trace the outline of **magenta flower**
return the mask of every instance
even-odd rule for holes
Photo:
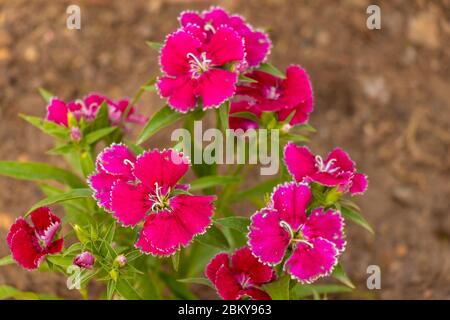
[[[194,109],[200,98],[204,109],[220,106],[225,101],[231,98],[235,94],[238,74],[230,64],[242,62],[245,54],[242,38],[231,28],[226,26],[218,27],[215,33],[208,38],[204,32],[196,25],[190,25],[176,31],[168,36],[161,51],[160,60],[161,69],[164,75],[158,78],[157,85],[160,95],[164,98],[168,98],[169,105],[176,110],[183,113]]]
[[[340,213],[331,209],[325,211],[321,208],[314,209],[309,216],[305,212],[311,197],[311,192],[309,186],[292,182],[277,187],[272,195],[270,205],[254,214],[251,218],[249,237],[249,246],[253,254],[263,263],[273,265],[281,263],[288,252],[292,252],[284,263],[284,270],[294,278],[303,283],[310,283],[323,276],[329,275],[337,263],[337,257],[345,248],[344,231],[343,233],[344,221]]]
[[[301,124],[307,122],[309,118],[309,114],[313,111],[313,97],[312,86],[306,71],[299,66],[295,65],[291,65],[286,69],[286,78],[281,78],[265,72],[256,70],[244,76],[254,80],[256,82],[244,82],[237,86],[237,95],[250,97],[253,101],[250,104],[252,108],[250,112],[255,113],[263,111],[270,112],[275,112],[279,121],[284,121],[294,112],[293,116],[289,123],[291,125]]]
[[[244,65],[241,67],[256,67],[265,60],[271,48],[271,43],[267,33],[260,31],[254,31],[250,24],[246,23],[243,17],[236,15],[231,15],[221,8],[219,7],[212,7],[212,8],[201,13],[193,11],[185,11],[180,14],[179,19],[181,26],[185,27],[193,24],[198,26],[206,33],[208,37],[212,37],[217,30],[223,26],[227,26],[235,30],[244,41],[246,55]]]
[[[119,124],[120,120],[128,105],[129,101],[128,99],[124,98],[117,101],[114,101],[106,97],[95,93],[91,93],[81,100],[71,101],[67,103],[57,97],[53,97],[47,107],[47,120],[68,127],[68,117],[69,111],[78,121],[82,118],[89,122],[95,119],[100,106],[103,102],[106,102],[108,106],[109,119],[112,125],[116,125]],[[142,124],[146,122],[146,117],[136,113],[136,107],[132,106],[128,113],[126,121],[139,124]]]
[[[229,114],[229,128],[235,130],[241,129],[245,131],[249,129],[255,129],[259,128],[259,124],[255,121],[245,118],[241,117],[233,116],[233,114],[243,112],[251,113],[255,115],[255,117],[259,118],[263,112],[254,107],[253,102],[246,100],[241,100],[239,101],[233,101],[231,104]]]
[[[95,258],[89,251],[85,251],[74,257],[73,264],[81,268],[89,269],[93,269],[92,268],[95,262]]]
[[[339,192],[344,192],[349,191],[352,195],[364,193],[367,188],[368,184],[367,176],[356,171],[355,163],[351,159],[347,153],[340,148],[333,149],[324,161],[321,156],[314,156],[310,151],[308,147],[304,146],[300,147],[291,142],[286,145],[284,152],[284,159],[287,167],[294,179],[298,182],[304,181],[308,182],[312,181],[330,187],[337,186]]]
[[[11,252],[12,256],[17,263],[29,270],[38,268],[41,263],[44,259],[46,255],[58,253],[62,250],[64,241],[62,238],[57,239],[57,233],[61,225],[61,221],[59,217],[51,213],[50,209],[46,207],[42,207],[32,212],[31,215],[32,226],[22,217],[18,218],[11,227],[7,236],[7,242]]]
[[[136,244],[143,252],[161,256],[166,256],[175,253],[181,246],[186,247],[196,235],[204,233],[210,224],[214,209],[213,204],[215,196],[196,196],[188,194],[186,185],[179,185],[178,181],[182,178],[189,168],[188,160],[181,154],[171,149],[162,151],[155,149],[144,153],[136,157],[123,145],[113,145],[105,150],[97,157],[97,172],[88,179],[91,187],[94,191],[94,196],[102,207],[112,212],[114,217],[124,226],[134,227],[143,220],[144,224]]]
[[[275,280],[276,274],[272,268],[261,263],[254,257],[248,247],[239,248],[232,256],[226,253],[221,253],[212,258],[205,270],[205,274],[214,285],[220,297],[226,300],[238,300],[245,297],[248,297],[254,300],[271,300],[270,296],[259,287],[262,285]]]

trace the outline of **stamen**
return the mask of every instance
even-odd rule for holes
[[[332,168],[331,168],[336,161],[336,159],[331,159],[326,163],[325,164],[321,156],[317,155],[315,158],[316,164],[317,169],[321,172],[324,172],[333,173],[340,169],[338,167]]]
[[[314,248],[313,244],[304,239],[293,239],[294,242],[303,243],[307,245],[311,248]]]
[[[287,231],[290,235],[291,240],[294,239],[294,233],[292,229],[288,223],[282,220],[281,220],[279,224],[279,225]]]
[[[205,24],[204,29],[206,31],[211,31],[212,33],[216,33],[216,28],[215,30],[214,26],[209,22]]]
[[[130,167],[134,169],[134,163],[132,162],[128,159],[124,159],[123,162],[125,165],[129,165]]]
[[[200,77],[201,73],[202,73],[208,70],[210,65],[211,61],[210,59],[207,59],[206,54],[204,51],[201,55],[201,61],[192,53],[187,53],[187,58],[191,58],[190,59],[189,63],[192,75],[193,78],[197,78]]]

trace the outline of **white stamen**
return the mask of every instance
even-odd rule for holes
[[[282,220],[281,220],[279,224],[279,225],[287,231],[290,235],[291,241],[294,237],[294,233],[292,229],[288,223]]]
[[[316,162],[316,166],[319,171],[322,172],[334,173],[335,172],[340,169],[338,167],[332,168],[331,169],[332,165],[336,162],[336,159],[331,159],[326,163],[325,164],[321,156],[317,155],[315,158]]]
[[[211,31],[212,33],[216,33],[216,28],[215,30],[214,26],[209,22],[205,24],[204,29],[206,31]]]
[[[209,59],[207,59],[206,54],[204,51],[201,55],[201,61],[192,53],[187,53],[187,58],[191,58],[190,59],[189,63],[192,75],[193,78],[197,78],[200,77],[201,73],[202,73],[208,70],[211,62],[213,61]]]

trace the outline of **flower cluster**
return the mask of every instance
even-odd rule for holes
[[[195,196],[188,193],[189,186],[177,184],[179,180],[185,175],[189,168],[189,162],[187,158],[172,149],[160,151],[155,149],[146,152],[136,157],[124,144],[114,144],[107,148],[97,156],[96,166],[97,172],[90,176],[88,180],[99,206],[112,213],[119,223],[127,227],[133,227],[144,220],[144,224],[136,244],[144,253],[160,256],[172,255],[182,246],[187,246],[195,235],[204,233],[211,223],[211,218],[214,212],[213,203],[215,196]]]
[[[141,124],[145,123],[147,119],[146,117],[137,113],[135,105],[129,107],[130,100],[127,98],[123,98],[115,101],[97,93],[91,93],[82,99],[68,102],[67,103],[57,97],[53,97],[50,101],[47,107],[47,120],[63,126],[69,126],[69,113],[73,115],[77,121],[83,119],[88,122],[94,120],[102,103],[107,103],[109,119],[111,125],[118,125],[127,109],[128,109],[126,119],[127,122]]]

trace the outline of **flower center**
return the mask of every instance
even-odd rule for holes
[[[200,77],[202,73],[206,72],[210,67],[211,61],[211,60],[206,58],[206,52],[204,52],[200,55],[200,59],[192,53],[187,53],[187,58],[189,58],[189,62],[190,70],[192,77],[196,79]]]
[[[238,275],[237,279],[243,289],[245,289],[252,286],[252,281],[251,277],[247,274],[245,273],[241,273],[243,274]]]
[[[327,162],[325,163],[322,158],[322,157],[317,155],[315,158],[316,162],[316,167],[320,172],[324,172],[333,173],[340,169],[337,167],[332,168],[332,167],[336,161],[336,159],[331,159]]]
[[[280,93],[278,91],[277,87],[273,86],[266,88],[266,93],[265,91],[266,98],[272,100],[276,100],[280,97]]]
[[[210,32],[214,33],[216,32],[216,30],[212,24],[211,22],[207,22],[204,26],[204,30],[208,32],[208,31],[212,31]]]
[[[154,212],[167,211],[171,211],[170,202],[170,198],[169,193],[170,195],[170,189],[168,189],[164,194],[162,191],[162,186],[158,186],[158,182],[155,182],[155,191],[154,193],[149,195],[149,199],[153,202],[151,209]]]
[[[280,226],[282,227],[289,233],[291,241],[299,243],[299,242],[304,243],[310,247],[312,248],[313,246],[304,236],[301,230],[301,227],[299,231],[295,232],[294,231],[288,223],[282,220],[281,222],[280,220]]]

